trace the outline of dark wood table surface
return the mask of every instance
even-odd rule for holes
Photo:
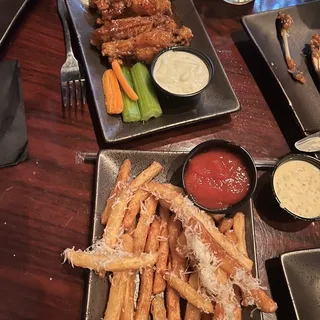
[[[93,205],[94,164],[78,163],[76,156],[78,152],[94,152],[106,147],[100,142],[98,130],[96,138],[88,107],[86,106],[83,114],[73,111],[64,118],[61,109],[59,72],[65,57],[63,34],[56,6],[56,0],[32,1],[9,37],[6,46],[1,48],[0,59],[19,59],[21,66],[29,142],[29,160],[15,167],[0,170],[0,319],[20,320],[43,319],[81,319],[85,272],[62,264],[61,254],[66,247],[86,248],[89,244],[89,229]],[[242,106],[241,111],[229,116],[161,133],[113,147],[124,149],[186,151],[203,141],[214,138],[230,139],[244,146],[254,157],[261,158],[279,157],[289,152],[295,140],[303,136],[292,117],[284,98],[255,47],[245,34],[240,22],[240,17],[247,14],[305,2],[300,0],[262,0],[243,6],[228,5],[221,0],[195,0],[196,5],[218,54]],[[255,229],[259,271],[263,283],[267,285],[269,279],[273,295],[279,304],[278,319],[294,319],[288,293],[285,289],[278,259],[279,254],[292,250],[319,246],[320,224],[294,221],[279,210],[270,194],[269,173],[261,173],[255,199]],[[268,315],[264,319],[275,319],[275,315]]]

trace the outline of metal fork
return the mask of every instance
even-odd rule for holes
[[[71,43],[71,39],[69,27],[68,22],[69,18],[69,14],[66,5],[65,0],[57,0],[58,4],[58,12],[60,16],[63,25],[66,48],[66,62],[62,65],[60,79],[61,77],[61,84],[62,102],[64,107],[68,107],[68,99],[70,108],[73,104],[74,99],[78,106],[82,101],[82,104],[86,104],[86,94],[85,79],[81,75],[80,67],[78,62],[74,55]]]

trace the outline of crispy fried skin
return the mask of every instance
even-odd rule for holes
[[[183,45],[188,46],[190,41],[193,36],[191,30],[185,26],[172,32],[156,29],[149,32],[146,32],[126,40],[121,40],[110,42],[102,43],[102,56],[108,56],[110,61],[117,59],[134,59],[146,63],[150,63],[155,54],[165,48],[176,45]]]
[[[170,0],[95,0],[91,0],[90,6],[97,8],[100,12],[103,20],[109,20],[120,17],[125,16],[135,16],[139,15],[146,16],[151,16],[157,14],[172,15]]]
[[[119,40],[125,40],[134,37],[138,35],[152,30],[156,28],[167,31],[174,31],[177,27],[177,26],[174,20],[168,16],[159,14],[149,17],[143,17],[139,16],[126,18],[115,20],[111,20],[105,21],[103,26],[93,31],[91,43],[96,46],[100,47],[102,43],[107,42]]]

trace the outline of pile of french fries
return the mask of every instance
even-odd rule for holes
[[[154,320],[176,320],[184,318],[186,320],[206,319],[223,320],[241,320],[241,306],[255,305],[264,312],[274,312],[278,306],[261,288],[258,281],[251,274],[253,262],[248,258],[245,235],[245,216],[240,212],[229,218],[219,215],[210,216],[196,207],[183,193],[182,189],[169,184],[161,184],[153,180],[162,170],[162,164],[154,162],[134,179],[130,180],[131,162],[127,159],[121,165],[116,182],[101,216],[101,222],[105,227],[102,238],[85,251],[70,249],[64,250],[64,256],[72,265],[93,270],[101,277],[106,276],[106,272],[112,272],[109,295],[104,316],[104,320],[148,320],[151,313]],[[181,302],[186,299],[186,304]]]

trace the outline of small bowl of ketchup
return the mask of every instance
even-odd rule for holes
[[[183,187],[187,195],[198,207],[207,212],[211,213],[228,214],[240,209],[242,205],[250,199],[255,189],[257,181],[257,171],[254,161],[248,152],[242,147],[236,144],[226,140],[219,140],[218,139],[204,142],[194,148],[187,156],[183,165],[182,172],[182,179]]]

